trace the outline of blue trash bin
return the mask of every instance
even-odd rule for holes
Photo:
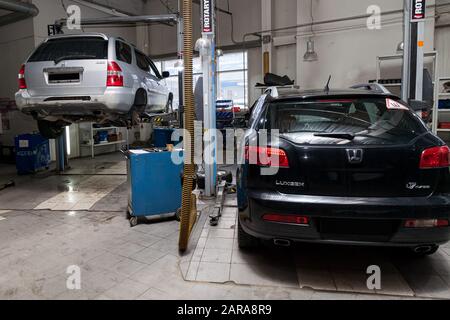
[[[25,135],[20,135],[15,138],[16,158],[16,166],[18,174],[21,175],[35,173],[40,170],[49,168],[51,162],[49,140],[44,138],[39,134],[23,134]]]

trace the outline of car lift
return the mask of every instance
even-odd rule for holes
[[[160,23],[171,24],[175,23],[180,24],[180,20],[177,14],[157,15],[135,16],[129,16],[125,14],[121,14],[118,16],[93,19],[82,19],[80,22],[80,26],[108,25],[110,24],[119,25],[123,25],[141,23],[147,24],[156,23]],[[64,173],[68,167],[67,143],[65,133],[60,138],[56,139],[56,143],[57,173]],[[62,33],[63,27],[67,25],[67,19],[61,19],[56,21],[54,25],[48,26],[48,32],[49,36]],[[180,33],[180,29],[178,29],[178,37],[182,36]],[[149,115],[150,119],[153,115]],[[166,115],[158,115],[161,116],[168,116]]]
[[[205,103],[204,112],[204,135],[205,147],[204,151],[205,183],[205,196],[209,197],[218,196],[216,202],[213,214],[211,216],[211,224],[216,225],[221,215],[222,208],[226,191],[226,183],[217,184],[217,154],[216,119],[216,84],[215,29],[216,22],[215,17],[215,0],[201,0],[202,16],[202,37],[199,42],[199,46],[202,63],[204,86],[204,99]],[[108,25],[112,24],[117,25],[125,25],[141,23],[145,24],[160,23],[177,25],[178,45],[178,57],[181,61],[184,55],[184,22],[182,16],[178,14],[152,15],[138,16],[129,16],[120,14],[119,16],[93,19],[81,19],[80,26]],[[65,135],[57,143],[59,169],[63,171],[67,160],[65,142]],[[49,31],[55,31],[61,32],[63,26],[67,24],[67,19],[61,19],[56,21],[54,26],[49,26]],[[179,112],[184,112],[184,93],[183,86],[179,85],[180,108]],[[183,83],[184,72],[180,69],[179,74],[179,84]],[[180,123],[180,127],[184,127],[183,118],[180,113],[178,119]],[[181,12],[181,5],[179,0],[179,12]],[[186,250],[180,246],[180,250]]]
[[[213,209],[209,217],[211,226],[217,226],[221,217],[228,186],[226,181],[218,181],[217,156],[217,122],[216,103],[217,99],[216,84],[216,45],[215,41],[216,19],[216,0],[201,0],[202,38],[198,40],[196,46],[200,54],[202,65],[204,96],[204,116],[204,154],[205,186],[204,197],[215,197],[216,201]]]

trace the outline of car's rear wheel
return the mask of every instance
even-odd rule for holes
[[[60,137],[64,132],[64,126],[57,122],[52,122],[44,120],[38,120],[37,122],[39,131],[42,136],[47,139],[56,139]]]
[[[241,225],[240,221],[238,221],[238,244],[240,249],[250,249],[258,247],[260,243],[259,239],[256,238],[252,236],[245,232]]]

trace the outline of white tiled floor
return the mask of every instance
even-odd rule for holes
[[[243,251],[238,248],[236,231],[237,219],[236,196],[229,196],[221,219],[217,227],[211,227],[206,220],[197,244],[189,261],[185,261],[186,267],[185,279],[195,282],[222,283],[230,282],[241,285],[279,287],[288,289],[297,288],[354,294],[372,294],[376,297],[381,295],[405,297],[450,298],[450,258],[447,245],[435,256],[418,260],[398,256],[395,252],[381,249],[303,245],[287,249],[268,246],[252,251]],[[369,290],[367,286],[367,268],[370,264],[380,266],[382,273],[382,290]],[[421,272],[423,276],[416,275]]]
[[[70,211],[85,211],[90,209],[99,201],[119,186],[126,182],[126,176],[94,176],[80,183],[77,187],[59,194],[45,201],[34,208],[34,210]]]
[[[16,187],[0,191],[0,299],[274,299],[370,299],[422,297],[429,298],[450,298],[450,245],[443,246],[435,256],[421,260],[412,260],[384,250],[305,245],[289,249],[265,247],[251,252],[238,250],[236,240],[236,200],[233,196],[226,199],[226,207],[218,227],[210,227],[206,219],[209,202],[199,203],[199,209],[205,209],[192,241],[193,248],[185,255],[179,255],[178,246],[179,223],[175,221],[145,224],[131,229],[125,215],[127,200],[126,176],[110,175],[124,169],[124,162],[119,155],[100,157],[92,163],[88,160],[74,161],[74,170],[70,176],[16,177]],[[378,264],[382,269],[382,290],[367,296],[365,268],[370,264]],[[74,292],[66,289],[66,267],[75,264],[82,268],[82,290]],[[47,207],[52,210],[33,210]]]

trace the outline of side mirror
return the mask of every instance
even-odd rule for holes
[[[163,79],[169,78],[170,76],[170,72],[166,71],[162,72],[162,75]]]

